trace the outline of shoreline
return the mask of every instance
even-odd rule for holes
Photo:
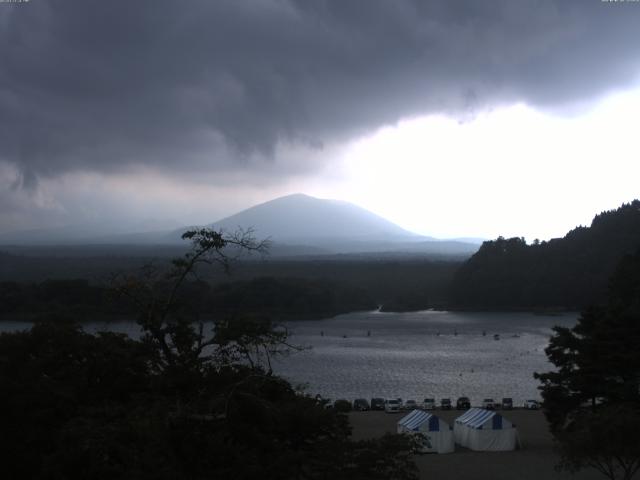
[[[594,480],[602,478],[600,474],[594,470],[584,470],[575,474],[556,471],[554,467],[560,459],[547,423],[541,410],[514,409],[506,411],[496,410],[502,415],[512,421],[517,427],[522,449],[508,452],[475,452],[457,445],[453,454],[419,454],[414,456],[420,480],[541,480]],[[357,440],[365,440],[380,437],[386,433],[396,433],[396,423],[409,412],[393,413],[370,411],[368,412],[350,412],[349,419],[352,429],[352,439]],[[453,426],[453,421],[465,411],[453,410],[435,410],[434,414]]]
[[[346,315],[364,313],[374,314],[378,313],[389,314],[401,314],[431,312],[479,313],[494,313],[498,314],[519,313],[530,313],[537,316],[550,317],[561,317],[565,315],[579,313],[580,309],[558,308],[543,309],[537,308],[512,308],[508,309],[492,308],[435,307],[416,309],[385,309],[383,304],[376,309],[329,312],[303,312],[299,313],[273,312],[244,312],[248,316],[262,316],[271,318],[274,322],[287,322],[329,320],[341,315]],[[85,320],[78,320],[80,324],[97,321],[108,323],[136,322],[135,313],[107,313],[89,310],[83,311],[24,312],[0,313],[0,322],[14,321],[19,322],[34,322],[41,318],[60,316],[61,317],[92,317]],[[203,317],[208,317],[203,321],[210,321],[217,316],[228,315],[234,313],[229,311],[221,311],[202,314]]]

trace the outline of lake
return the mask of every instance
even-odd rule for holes
[[[422,400],[426,397],[437,398],[467,396],[477,405],[487,396],[499,400],[504,397],[512,397],[517,406],[529,398],[539,398],[538,383],[533,377],[533,372],[544,372],[552,369],[544,353],[553,325],[573,326],[578,315],[574,313],[557,316],[542,316],[526,313],[454,312],[423,311],[403,313],[379,312],[360,312],[341,315],[331,319],[286,323],[291,332],[290,343],[308,348],[273,363],[274,372],[286,378],[295,385],[306,384],[307,393],[330,398],[387,397]],[[127,333],[135,338],[140,333],[136,324],[128,322],[90,323],[83,328],[90,332],[109,330]],[[0,322],[0,331],[9,331],[30,327],[28,322]]]
[[[275,364],[274,370],[295,384],[307,382],[307,392],[332,398],[387,397],[422,400],[426,397],[448,397],[469,396],[475,405],[488,396],[498,400],[511,396],[518,405],[528,398],[539,399],[538,383],[533,377],[533,372],[545,372],[552,368],[544,352],[554,325],[573,326],[578,318],[575,313],[552,317],[523,313],[484,313],[423,311],[406,313],[361,312],[338,316],[332,319],[287,324],[293,330],[292,343],[312,347]],[[499,334],[500,340],[494,340],[494,334]]]

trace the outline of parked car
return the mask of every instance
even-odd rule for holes
[[[456,409],[461,410],[470,408],[470,399],[467,397],[458,397],[456,404]]]
[[[452,408],[452,403],[450,398],[443,398],[440,403],[441,405],[441,409],[444,410],[451,410]]]
[[[397,399],[388,399],[385,401],[385,405],[384,409],[386,413],[392,413],[399,412],[401,408],[401,402]]]
[[[416,401],[411,399],[409,400],[408,400],[404,403],[403,408],[405,410],[413,410],[418,408],[418,405]]]
[[[491,398],[485,398],[482,403],[482,408],[489,410],[493,410],[496,408],[496,404],[494,400]]]
[[[377,398],[372,398],[371,401],[370,406],[371,410],[381,411],[385,410],[385,400],[382,398],[375,397]]]
[[[345,399],[336,399],[333,405],[334,410],[338,412],[345,413],[350,412],[352,409],[352,405],[350,401]]]
[[[523,407],[524,409],[537,410],[539,407],[539,403],[537,400],[529,399],[524,402]]]
[[[508,397],[506,397],[502,399],[502,409],[507,410],[512,410],[513,408],[513,402],[512,398]]]
[[[422,405],[422,408],[426,410],[432,410],[436,408],[435,398],[425,398]]]
[[[354,400],[353,405],[353,410],[356,411],[369,411],[370,409],[370,405],[368,401],[363,398],[359,398]]]

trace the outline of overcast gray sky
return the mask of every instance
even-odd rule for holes
[[[102,223],[137,230],[210,222],[258,202],[295,192],[353,201],[409,229],[441,237],[516,235],[545,238],[562,234],[597,213],[638,197],[639,159],[632,141],[640,108],[640,2],[578,1],[491,1],[259,0],[252,1],[146,0],[29,0],[0,5],[0,231],[61,225]]]

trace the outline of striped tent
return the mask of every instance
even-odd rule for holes
[[[507,451],[514,450],[520,446],[517,431],[515,427],[511,422],[495,411],[478,408],[471,408],[466,412],[455,420],[454,425],[454,434],[456,443],[473,450],[480,451]]]
[[[438,417],[430,413],[420,410],[414,410],[399,421],[396,428],[398,433],[412,434],[417,436],[421,446],[420,451],[424,453],[449,453],[453,452],[455,447],[453,431],[449,425]]]

